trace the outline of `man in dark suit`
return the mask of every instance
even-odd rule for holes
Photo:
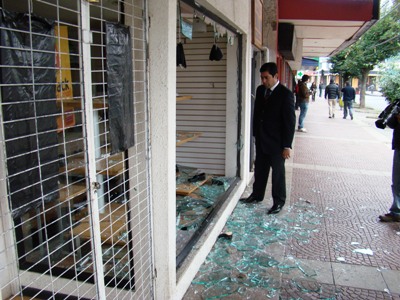
[[[286,199],[285,164],[285,160],[290,158],[291,150],[295,129],[296,118],[295,113],[293,93],[279,82],[276,63],[264,63],[260,69],[262,84],[257,89],[254,108],[253,123],[253,134],[255,138],[256,146],[255,177],[252,194],[247,198],[239,199],[245,203],[254,203],[261,202],[264,197],[270,169],[272,169],[272,188],[273,206],[268,210],[267,214],[275,214],[281,211],[285,203]]]

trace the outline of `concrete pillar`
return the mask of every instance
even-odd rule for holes
[[[176,19],[177,1],[151,0],[149,4],[149,34],[148,38],[149,44],[149,91],[151,158],[151,187],[153,215],[155,281],[155,299],[172,299],[176,289],[176,234],[175,223],[176,203],[175,178],[176,126],[176,67],[175,62],[176,52]]]

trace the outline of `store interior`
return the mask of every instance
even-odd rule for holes
[[[9,33],[24,37],[32,35],[40,40],[45,36],[56,45],[55,49],[39,48],[40,41],[35,49],[47,63],[40,66],[37,70],[49,69],[43,83],[50,89],[36,96],[36,103],[28,100],[22,106],[30,115],[16,113],[6,120],[11,127],[24,126],[33,120],[43,120],[33,131],[18,131],[12,136],[6,136],[6,166],[9,175],[7,181],[10,197],[10,211],[13,217],[19,264],[21,269],[90,282],[94,282],[93,233],[93,211],[98,210],[101,248],[106,285],[134,289],[133,231],[136,224],[129,201],[131,193],[136,192],[131,173],[137,169],[128,153],[130,143],[129,136],[139,137],[136,120],[127,124],[115,124],[110,100],[113,78],[106,64],[112,57],[106,22],[123,23],[128,19],[123,8],[110,2],[101,7],[92,6],[90,12],[90,25],[92,32],[90,86],[92,112],[88,114],[84,95],[87,90],[80,36],[79,8],[69,1],[40,1],[36,2],[4,0],[1,9],[10,13],[10,20],[22,20],[19,28],[10,27]],[[238,47],[235,35],[213,19],[183,2],[178,1],[179,10],[177,24],[177,57],[176,168],[176,245],[177,267],[181,265],[229,195],[237,180],[237,174],[227,176],[225,151],[227,142],[226,128],[228,119],[227,102],[238,99],[227,99],[227,47]],[[37,82],[23,82],[24,73],[18,74],[11,88],[2,88],[3,112],[10,108],[20,108],[21,103],[4,100],[22,86],[28,84],[37,92],[42,85]],[[45,32],[35,32],[29,28],[29,15],[35,15],[35,20],[44,26]],[[127,26],[135,36],[137,29],[128,25],[111,27],[114,33],[123,34]],[[2,69],[2,75],[22,62],[9,60]],[[89,173],[95,165],[96,186],[89,183]],[[122,125],[127,137],[119,139],[113,135]],[[1,51],[17,51],[17,46],[1,45]],[[27,162],[18,169],[12,164],[22,157]],[[21,146],[32,138],[36,140],[35,148]],[[135,89],[135,80],[132,85],[126,84],[128,90]],[[97,201],[91,201],[94,189]],[[126,66],[126,62],[120,60],[117,64]],[[125,38],[131,43],[129,33]],[[141,158],[135,157],[139,166]],[[123,97],[133,97],[128,93]],[[134,62],[136,53],[132,52]],[[33,62],[25,61],[28,66]]]
[[[227,88],[227,65],[228,47],[237,47],[235,43],[235,35],[217,22],[192,6],[180,1],[178,5],[177,30],[177,98],[176,121],[177,127],[176,160],[177,164],[176,171],[176,230],[177,267],[180,266],[213,219],[216,215],[218,210],[229,195],[230,189],[237,180],[236,175],[226,176],[226,166],[227,120],[233,117],[228,115],[227,108],[227,101],[236,101],[236,99],[228,99]]]

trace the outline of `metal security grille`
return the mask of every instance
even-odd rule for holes
[[[151,220],[149,203],[148,125],[146,69],[146,1],[130,0],[2,0],[0,14],[0,74],[1,78],[0,177],[0,279],[1,299],[19,299],[23,296],[33,299],[148,299],[152,297],[152,279]]]

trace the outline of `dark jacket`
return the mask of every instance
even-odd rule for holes
[[[330,99],[334,99],[339,98],[339,90],[338,86],[334,83],[333,83],[326,86],[325,91],[325,98]]]
[[[294,104],[294,97],[291,91],[281,84],[278,84],[268,99],[263,98],[266,90],[265,86],[261,85],[257,88],[254,107],[253,124],[253,135],[255,135],[257,151],[262,150],[263,153],[268,154],[281,154],[284,148],[291,148],[295,130],[295,124],[296,120]]]
[[[397,127],[396,125],[393,131],[392,144],[392,149],[395,150],[400,150],[400,123],[397,122]]]
[[[355,89],[353,87],[349,86],[345,86],[341,91],[343,95],[343,101],[353,101],[355,98]]]

